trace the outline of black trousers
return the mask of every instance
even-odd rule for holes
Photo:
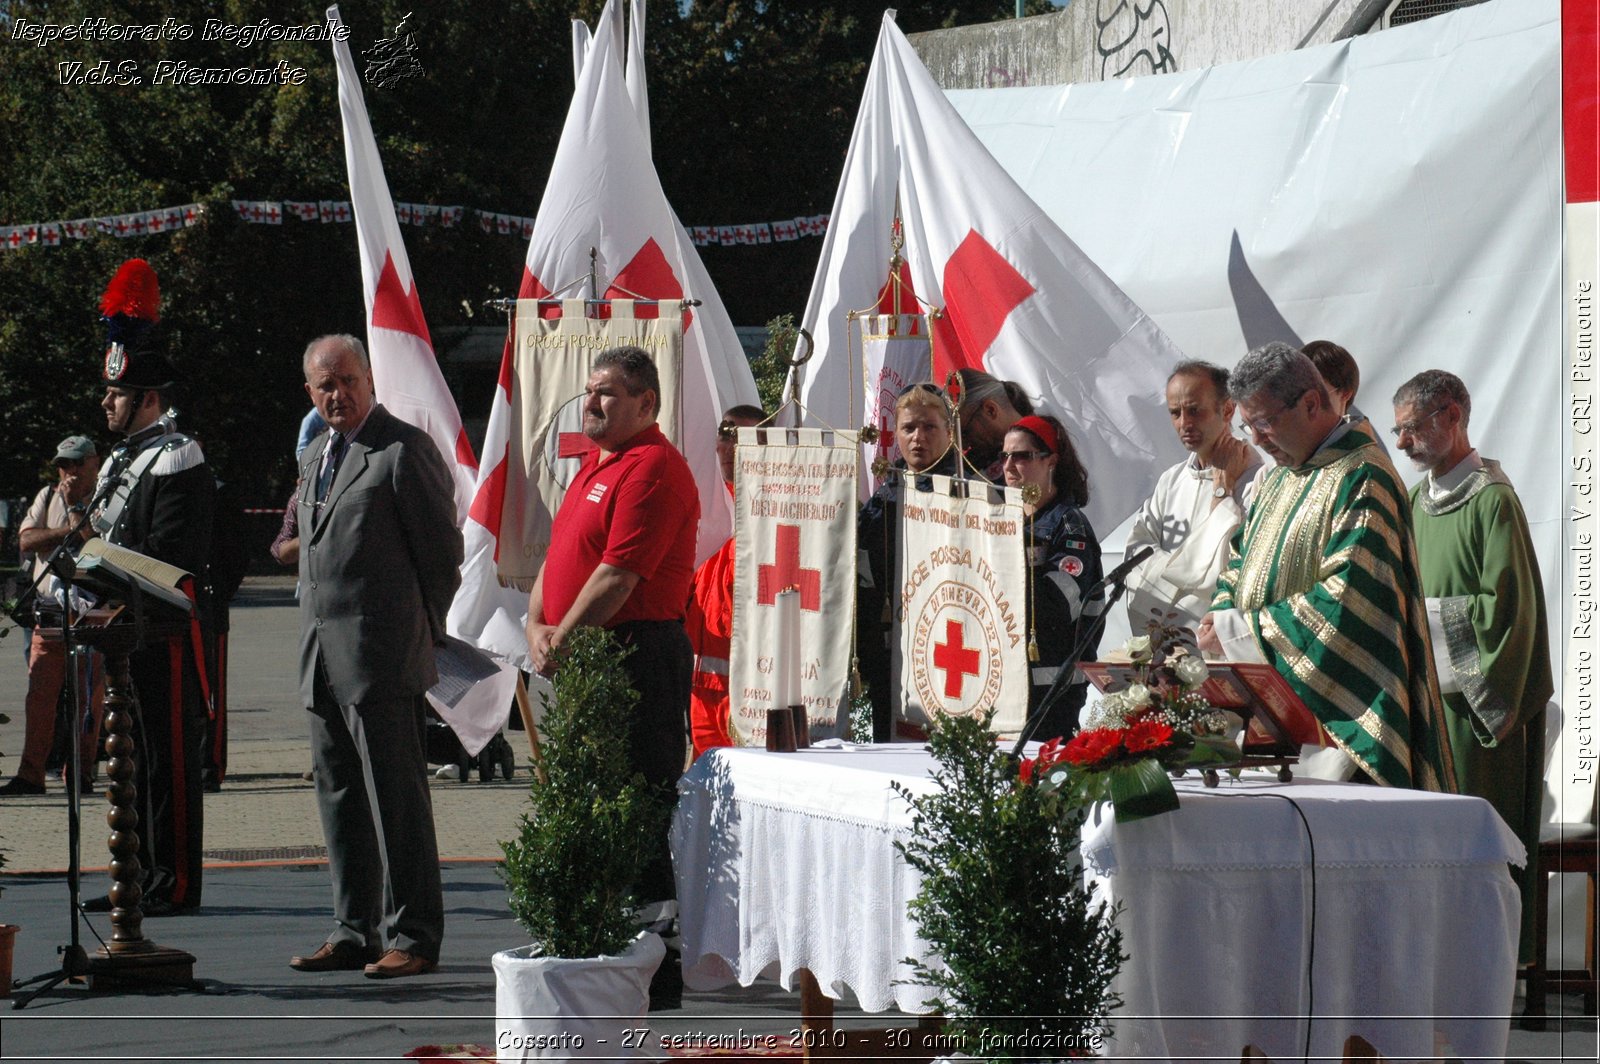
[[[202,880],[202,772],[206,762],[207,712],[190,640],[185,636],[148,646],[129,655],[130,672],[139,705],[134,732],[137,767],[135,781],[139,814],[140,860],[144,870],[144,898],[161,900],[182,908],[200,905]]]
[[[688,750],[687,736],[693,650],[680,621],[640,621],[621,624],[611,630],[621,644],[634,650],[623,659],[631,686],[640,694],[629,742],[629,763],[656,791],[669,810],[677,801],[676,785],[683,772]],[[676,894],[665,827],[641,876],[638,899],[644,903],[674,899]]]

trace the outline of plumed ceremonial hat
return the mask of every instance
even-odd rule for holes
[[[101,297],[102,320],[107,324],[108,342],[104,357],[102,377],[107,384],[130,389],[162,389],[174,384],[173,374],[167,360],[150,348],[149,334],[159,318],[160,296],[156,273],[144,259],[129,259],[122,264]]]

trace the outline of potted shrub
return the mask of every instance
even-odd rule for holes
[[[929,735],[939,790],[919,797],[900,789],[915,811],[910,842],[897,844],[906,861],[923,875],[922,888],[909,907],[921,935],[938,953],[944,964],[933,968],[911,960],[918,981],[934,987],[937,995],[925,1002],[946,1018],[941,1044],[981,1059],[1051,1060],[1094,1055],[1105,1033],[1107,1013],[1119,1003],[1110,988],[1123,960],[1120,936],[1107,906],[1092,899],[1078,854],[1085,806],[1071,804],[1070,791],[1039,786],[1034,762],[1016,763],[997,746],[985,716],[939,718]]]
[[[499,1060],[556,1059],[628,1056],[626,1031],[644,1027],[650,981],[666,950],[658,936],[640,931],[633,891],[653,842],[664,832],[670,810],[627,762],[629,731],[637,698],[622,667],[623,651],[604,629],[575,629],[544,704],[542,757],[530,786],[530,811],[521,817],[519,836],[503,845],[510,910],[533,940],[532,945],[495,954],[497,1033]]]

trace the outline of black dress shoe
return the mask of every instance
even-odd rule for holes
[[[41,783],[31,783],[19,777],[15,777],[0,788],[0,797],[19,796],[40,796],[46,794],[46,786]]]
[[[350,941],[341,940],[337,942],[326,942],[311,955],[292,957],[289,962],[291,968],[305,972],[323,972],[364,969],[369,963],[376,960],[376,951],[369,950]]]
[[[81,908],[84,912],[97,913],[106,913],[111,911],[113,907],[108,895],[101,895],[81,901]]]

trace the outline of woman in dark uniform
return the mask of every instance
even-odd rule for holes
[[[1089,594],[1102,577],[1100,545],[1082,508],[1090,499],[1087,473],[1064,426],[1054,417],[1034,415],[1022,418],[1006,434],[1002,457],[1004,478],[1007,486],[1036,487],[1039,498],[1030,504],[1025,546],[1029,575],[1031,681],[1029,703],[1030,718],[1055,679],[1059,668],[1084,631],[1091,630],[1081,660],[1094,660],[1103,626],[1104,593]],[[1080,679],[1055,704],[1030,736],[1041,741],[1074,734],[1078,728],[1078,715],[1086,697],[1088,683]]]

